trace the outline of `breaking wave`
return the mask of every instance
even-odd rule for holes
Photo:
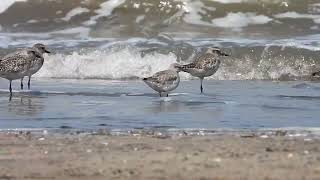
[[[0,54],[3,55],[17,48],[24,47],[40,42],[45,44],[57,53],[46,56],[44,67],[35,76],[39,78],[116,79],[134,79],[150,75],[160,70],[166,69],[172,62],[187,63],[208,46],[219,46],[224,48],[232,54],[231,58],[224,59],[217,73],[209,78],[223,80],[249,80],[253,79],[270,80],[287,80],[308,79],[311,73],[320,69],[320,64],[318,56],[320,49],[320,5],[318,0],[303,1],[291,0],[190,0],[143,0],[139,1],[123,0],[83,0],[79,1],[69,0],[4,0],[0,5]],[[194,78],[185,73],[181,73],[182,79],[188,80]]]
[[[181,54],[180,46],[175,49],[169,48],[167,49],[163,48],[147,49],[134,46],[125,46],[121,47],[113,46],[111,48],[75,51],[71,53],[62,54],[60,53],[54,55],[46,56],[44,67],[34,76],[40,78],[55,78],[78,79],[137,79],[143,77],[149,76],[158,71],[167,69],[171,64],[176,62],[184,64],[193,60],[205,47],[198,48],[192,47],[188,52],[194,52],[187,55],[185,53]],[[312,72],[316,70],[320,65],[316,60],[317,53],[307,50],[303,50],[289,47],[282,49],[276,46],[272,46],[266,47],[259,46],[255,47],[240,47],[227,49],[233,56],[222,59],[222,63],[216,74],[207,79],[226,80],[290,80],[309,79]],[[195,78],[186,73],[180,73],[182,79],[187,80]]]

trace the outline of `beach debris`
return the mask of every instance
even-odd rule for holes
[[[38,139],[40,141],[44,141],[45,139],[46,138],[42,137]]]
[[[48,154],[48,151],[44,151],[44,154]]]
[[[265,150],[267,152],[274,152],[274,150],[270,147],[266,147]]]
[[[106,145],[104,146],[108,146],[109,143],[107,142],[103,142],[100,144]]]
[[[305,149],[304,154],[308,155],[306,154],[309,154],[309,152],[310,151],[306,150]]]
[[[290,152],[287,156],[288,158],[292,158],[293,156],[292,152],[291,154]]]
[[[214,158],[213,161],[219,163],[223,160],[220,158]]]
[[[241,134],[240,137],[243,138],[252,138],[256,137],[256,134],[252,133],[248,134]]]
[[[92,149],[87,149],[86,151],[87,153],[91,153],[92,151]]]

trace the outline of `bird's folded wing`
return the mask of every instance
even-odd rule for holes
[[[172,73],[168,71],[161,71],[159,72],[158,72],[152,76],[150,77],[150,81],[151,80],[157,83],[162,84],[163,84],[169,81],[173,81],[177,80],[177,76]]]
[[[16,72],[20,71],[23,66],[26,65],[27,61],[24,61],[27,59],[27,55],[20,52],[16,52],[9,54],[5,56],[1,59],[1,66],[2,71],[12,72]]]

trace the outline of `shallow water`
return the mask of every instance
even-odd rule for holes
[[[19,48],[29,47],[38,42],[45,44],[53,53],[45,56],[44,67],[33,76],[32,91],[15,92],[12,101],[9,102],[6,80],[0,78],[0,129],[24,128],[75,129],[97,129],[101,128],[118,129],[146,128],[179,129],[191,128],[224,129],[256,129],[285,127],[320,128],[318,119],[320,98],[320,85],[309,75],[320,70],[319,54],[320,50],[320,5],[318,0],[303,1],[299,0],[180,0],[173,1],[165,0],[143,0],[139,1],[123,0],[83,0],[79,1],[69,0],[6,0],[0,4],[0,57]],[[199,94],[199,80],[185,73],[180,73],[182,81],[178,89],[168,97],[160,98],[138,78],[149,76],[158,71],[166,69],[173,63],[189,63],[207,48],[217,46],[232,55],[221,60],[221,65],[217,72],[205,81],[205,94]],[[15,81],[15,89],[19,88],[19,82]]]
[[[142,128],[179,129],[193,128],[216,129],[247,129],[252,130],[270,128],[283,128],[298,127],[303,128],[320,127],[319,115],[320,95],[319,97],[320,84],[309,82],[282,82],[260,81],[205,81],[205,94],[199,94],[199,81],[182,81],[179,87],[167,97],[160,97],[142,82],[138,81],[77,80],[53,80],[37,79],[32,82],[32,91],[15,91],[12,100],[9,101],[7,90],[7,81],[0,80],[0,125],[1,129],[60,129],[81,129],[86,130],[104,128],[113,130],[118,129],[138,129]],[[15,89],[20,86],[17,81],[14,85]]]

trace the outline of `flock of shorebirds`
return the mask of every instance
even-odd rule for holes
[[[177,88],[180,82],[179,72],[181,71],[189,73],[193,76],[198,77],[201,83],[200,88],[201,93],[203,93],[203,79],[214,74],[218,69],[221,63],[220,56],[230,56],[223,52],[222,52],[220,48],[215,47],[213,48],[208,48],[206,52],[198,57],[191,63],[184,65],[178,64],[176,63],[172,64],[168,70],[161,71],[156,73],[150,77],[143,78],[142,80],[151,88],[159,93],[160,97],[165,93],[167,97],[169,92]],[[44,45],[39,43],[32,46],[34,47],[28,48],[20,49],[3,57],[0,61],[0,77],[4,78],[9,80],[9,84],[10,98],[12,97],[12,87],[11,85],[13,80],[21,79],[21,89],[23,89],[23,80],[25,76],[29,76],[28,85],[28,89],[30,89],[30,84],[31,76],[39,71],[43,65],[44,61],[43,54],[51,52]]]

